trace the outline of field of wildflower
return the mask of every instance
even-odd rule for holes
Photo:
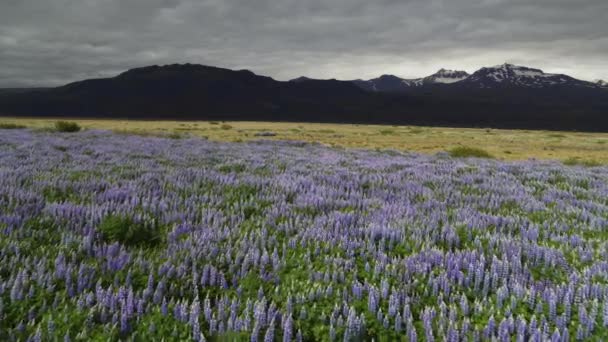
[[[278,141],[216,142],[195,138],[144,137],[92,130],[72,134],[13,129],[0,132],[0,340],[5,341],[154,341],[371,341],[553,341],[608,340],[608,167],[567,166],[551,161],[505,162],[491,159],[451,158],[447,154],[423,155],[388,150],[380,151],[333,148],[313,143]]]

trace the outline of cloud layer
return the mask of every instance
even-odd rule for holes
[[[549,72],[561,72],[583,79],[608,78],[608,1],[601,0],[331,0],[84,0],[2,0],[0,7],[0,87],[59,85],[73,80],[114,75],[129,68],[154,64],[188,62],[251,70],[283,80],[303,75],[311,77],[345,79],[374,77],[386,73],[407,77],[425,76],[443,67],[473,71],[480,67],[507,62],[541,68]]]

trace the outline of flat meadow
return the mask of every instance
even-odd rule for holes
[[[337,147],[376,149],[392,149],[430,154],[463,146],[480,147],[496,158],[502,160],[550,159],[564,161],[569,164],[589,164],[608,163],[608,133],[569,132],[551,131],[494,129],[371,125],[311,123],[254,122],[188,121],[104,120],[74,119],[82,128],[111,130],[123,134],[202,137],[217,141],[242,142],[262,139],[271,140],[290,140],[316,142]],[[46,129],[54,125],[56,119],[22,118],[0,118],[0,123],[18,125],[38,129]]]
[[[76,121],[86,130],[67,133],[50,130],[53,120],[3,119],[6,129],[0,129],[0,340],[7,341],[154,341],[489,341],[603,341],[608,339],[608,172],[605,134],[410,127],[268,123]]]

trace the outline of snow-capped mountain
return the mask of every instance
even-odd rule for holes
[[[391,75],[386,75],[370,80],[357,80],[353,81],[356,85],[365,90],[377,92],[406,92],[421,88],[425,89],[430,86],[437,87],[438,85],[446,89],[473,88],[537,88],[568,87],[608,88],[608,83],[603,81],[589,82],[576,79],[567,75],[546,73],[539,69],[505,63],[501,65],[490,67],[484,67],[471,74],[464,71],[458,71],[442,69],[432,75],[423,78],[411,79],[404,79]]]
[[[470,76],[467,72],[463,71],[448,70],[444,69],[440,69],[438,72],[422,79],[424,84],[432,84],[436,83],[449,84],[461,81],[465,79]]]
[[[574,86],[592,87],[597,86],[591,82],[582,81],[566,75],[545,73],[541,70],[532,68],[505,63],[494,67],[483,67],[461,82],[465,85],[482,88],[513,87],[542,88],[556,86]]]
[[[412,88],[420,87],[435,84],[450,84],[455,83],[467,78],[470,75],[464,71],[460,71],[441,69],[434,74],[423,78],[409,79],[405,79],[392,75],[383,75],[378,78],[367,80],[358,80],[352,81],[360,87],[366,90],[380,92],[401,92],[406,91]]]

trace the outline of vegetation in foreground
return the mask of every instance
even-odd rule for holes
[[[186,137],[202,137],[218,141],[245,142],[255,140],[293,140],[319,143],[340,147],[375,149],[391,149],[431,154],[442,151],[447,151],[460,146],[480,147],[499,160],[525,160],[529,158],[564,161],[569,160],[592,161],[596,163],[608,164],[608,133],[560,132],[488,129],[366,125],[262,122],[177,121],[145,121],[72,119],[84,129],[96,129],[111,130],[131,135]],[[2,122],[24,125],[33,128],[52,128],[57,120],[51,119],[3,118]]]
[[[457,158],[465,158],[469,157],[480,158],[493,158],[493,156],[486,151],[480,148],[460,146],[453,148],[449,151],[450,156]]]
[[[55,123],[55,130],[58,132],[66,132],[70,133],[77,132],[81,130],[81,128],[76,122],[62,121],[58,121],[56,122]]]
[[[608,340],[608,200],[608,167],[565,166],[561,163],[532,161],[511,162],[474,158],[463,159],[380,151],[340,149],[298,142],[221,143],[193,138],[175,139],[121,135],[91,130],[72,134],[11,130],[1,134],[0,174],[0,340],[164,340],[328,341],[375,340],[383,341],[530,340]]]
[[[27,126],[14,123],[1,123],[0,121],[0,129],[22,129],[27,128],[25,127]]]

